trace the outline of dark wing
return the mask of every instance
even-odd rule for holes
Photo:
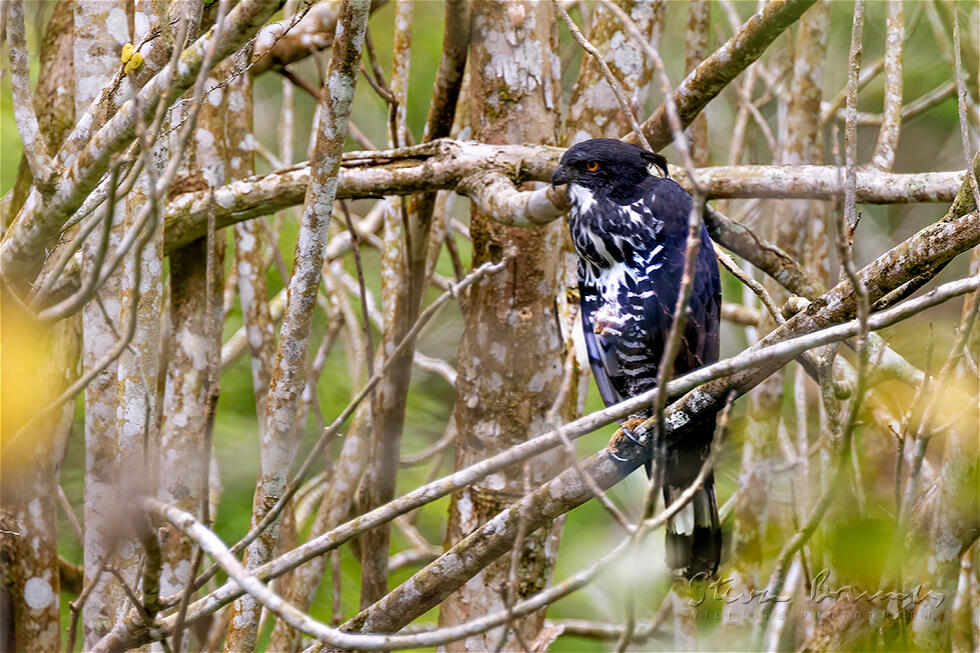
[[[682,279],[689,219],[692,199],[680,186],[671,180],[651,177],[645,185],[651,186],[644,196],[654,198],[646,202],[651,214],[662,220],[664,227],[659,236],[664,247],[662,268],[651,271],[649,283],[656,293],[644,302],[643,311],[647,318],[646,327],[652,355],[659,361],[672,322]],[[721,285],[716,255],[706,229],[702,228],[701,243],[695,268],[695,278],[689,303],[690,311],[673,373],[681,374],[717,361],[719,356],[719,336],[721,301]]]
[[[685,329],[682,348],[675,365],[675,372],[679,374],[716,362],[719,358],[720,341],[721,286],[717,258],[706,230],[703,229],[701,245],[696,266],[695,280],[689,305],[691,309]]]
[[[595,286],[585,281],[584,265],[589,265],[580,259],[579,264],[579,287],[583,333],[591,369],[601,397],[606,406],[621,402],[625,398],[614,386],[612,379],[621,376],[615,356],[611,354],[608,348],[601,345],[594,329],[595,325],[593,319],[599,307],[599,298]]]

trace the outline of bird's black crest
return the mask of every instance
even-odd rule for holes
[[[653,165],[662,171],[664,177],[669,177],[667,160],[663,155],[649,151],[641,147],[614,139],[602,138],[585,141],[572,146],[566,152],[561,161],[563,165],[579,163],[591,160],[606,162],[627,163],[631,161],[642,161],[644,166]]]
[[[576,144],[566,151],[552,177],[552,185],[573,184],[622,203],[636,194],[636,189],[658,175],[651,174],[651,166],[658,168],[666,178],[668,170],[665,158],[635,145],[612,139],[593,139]]]

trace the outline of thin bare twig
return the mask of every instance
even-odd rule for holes
[[[369,378],[374,375],[374,349],[373,338],[369,316],[369,304],[365,287],[365,278],[360,253],[360,239],[357,231],[354,227],[346,202],[342,200],[339,203],[346,222],[347,229],[351,239],[351,249],[355,263],[360,300],[362,311],[362,329],[366,349],[365,359]]]
[[[565,432],[564,425],[560,423],[559,410],[567,399],[574,378],[575,366],[573,356],[566,356],[565,368],[561,388],[558,396],[546,418],[549,425],[561,440],[570,461],[582,482],[593,492],[594,496],[600,504],[627,533],[631,534],[635,532],[636,528],[625,515],[609,498],[590,475],[583,469],[578,459],[578,455],[574,445]]]
[[[891,170],[894,164],[901,129],[903,96],[903,48],[905,37],[905,26],[904,9],[902,0],[889,0],[887,4],[885,67],[884,107],[878,139],[872,158],[872,164],[883,170]],[[848,120],[856,120],[856,115],[851,113],[849,103],[847,116]]]
[[[519,628],[514,625],[513,609],[518,589],[518,573],[528,531],[528,518],[526,508],[519,510],[517,531],[513,549],[511,553],[507,584],[503,589],[505,608],[509,618],[494,653],[501,653],[508,640],[509,634],[513,633],[523,651],[531,651],[530,647],[524,640]],[[531,474],[530,461],[525,460],[522,466],[523,486],[524,496],[528,496],[532,490],[530,479]]]
[[[63,488],[59,483],[58,488],[58,500],[72,528],[72,532],[76,537],[78,543],[83,546],[84,538],[82,528],[67,496]]]
[[[77,633],[77,629],[78,619],[82,611],[84,605],[95,586],[99,583],[108,563],[109,556],[112,552],[107,552],[105,556],[100,560],[95,572],[75,601],[69,602],[69,606],[71,615],[68,630],[68,635],[66,651],[73,652]]]
[[[458,436],[458,432],[455,426],[455,421],[451,419],[441,437],[433,444],[416,453],[402,456],[399,461],[399,466],[404,467],[409,467],[419,465],[432,458],[446,449],[455,442]]]
[[[588,54],[592,57],[617,100],[632,129],[635,136],[645,149],[653,151],[635,115],[634,110],[624,92],[621,84],[615,77],[602,56],[598,51],[583,35],[573,20],[566,11],[559,0],[553,0],[553,7],[564,22],[571,35]]]

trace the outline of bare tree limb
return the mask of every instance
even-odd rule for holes
[[[64,222],[97,184],[107,169],[112,155],[128,146],[136,132],[136,104],[131,99],[93,136],[83,151],[67,165],[63,165],[51,173],[59,179],[52,194],[42,200],[40,193],[32,193],[0,245],[0,260],[5,278],[22,287],[33,281],[43,262],[45,250],[54,244]],[[206,34],[183,52],[180,67],[172,80],[166,68],[147,82],[140,91],[140,104],[145,118],[151,117],[157,102],[167,88],[177,91],[171,99],[188,88],[196,78],[205,55],[214,41],[214,34]],[[238,49],[278,7],[278,0],[244,0],[228,14],[227,36],[221,39],[216,56],[219,60]]]
[[[887,4],[887,10],[885,66],[885,102],[878,139],[872,159],[872,164],[883,170],[889,170],[893,167],[900,134],[903,115],[903,48],[905,37],[905,24],[903,3],[899,0],[890,0]],[[856,114],[851,119],[856,121]]]
[[[381,254],[382,308],[384,326],[381,343],[383,359],[395,358],[391,353],[409,330],[419,312],[424,270],[411,262],[427,249],[429,222],[420,223],[412,213],[406,199],[398,196],[385,198],[383,247]],[[364,511],[386,503],[394,497],[398,460],[404,423],[414,342],[409,342],[390,366],[372,397],[373,427],[362,502]],[[409,134],[405,109],[408,93],[414,7],[411,0],[397,0],[392,52],[393,59],[388,102],[389,121],[388,146],[393,147],[407,144]],[[365,534],[361,554],[361,606],[372,603],[387,592],[390,531],[387,524]],[[368,306],[363,290],[363,278],[358,267],[359,283],[364,318],[362,327],[369,331]],[[372,360],[370,352],[367,358],[369,373],[373,376]]]
[[[327,237],[350,109],[357,78],[357,63],[360,57],[370,5],[366,0],[345,0],[340,15],[338,31],[342,28],[343,37],[334,43],[328,75],[331,90],[321,94],[315,154],[316,174],[310,177],[296,251],[294,270],[289,282],[289,292],[265,411],[260,472],[253,505],[252,524],[257,525],[283,495],[292,447],[291,442],[299,398],[305,385],[306,357]],[[227,650],[253,650],[257,636],[260,608],[258,603],[247,597],[235,606],[225,646]],[[272,557],[279,530],[278,518],[246,549],[246,568],[254,569]]]
[[[411,148],[386,152],[347,153],[340,174],[337,198],[375,197],[437,189],[451,189],[474,196],[504,223],[529,226],[554,221],[568,209],[563,193],[547,188],[515,194],[503,183],[508,179],[529,179],[548,182],[563,150],[545,146],[484,145],[443,139]],[[802,166],[720,166],[696,169],[699,182],[707,199],[760,197],[773,198],[831,199],[840,191],[833,166]],[[300,203],[309,178],[309,168],[298,167],[232,183],[214,191],[218,205],[217,224],[222,227]],[[948,202],[953,199],[963,178],[963,172],[934,172],[906,174],[860,169],[857,178],[857,202],[868,203]],[[208,198],[201,192],[179,194],[167,205],[167,250],[202,236]],[[671,165],[671,176],[686,188],[690,187],[685,171]],[[482,190],[482,184],[493,184],[496,194]]]
[[[762,10],[745,23],[735,35],[689,74],[673,94],[683,126],[688,126],[707,104],[712,99],[749,65],[758,59],[777,37],[792,25],[816,0],[777,0],[766,4]],[[673,140],[663,104],[643,124],[643,130],[654,151],[659,151]],[[630,140],[629,135],[623,139]]]
[[[324,0],[313,3],[295,25],[290,19],[268,24],[258,34],[252,59],[255,63],[249,71],[253,77],[273,69],[281,68],[305,58],[316,52],[330,48],[333,42],[341,2],[337,0]],[[387,0],[372,0],[371,13],[385,4]]]
[[[724,381],[713,381],[670,407],[667,421],[669,437],[677,437],[714,396],[713,392],[727,392],[733,387],[740,392],[768,375],[771,370],[805,350],[854,336],[861,328],[856,320],[812,332],[807,330],[848,314],[847,288],[835,288],[808,309],[807,313],[796,316],[759,345],[737,356],[673,380],[667,387],[667,395],[674,396],[714,378],[732,376]],[[259,579],[273,577],[335,547],[380,521],[386,521],[466,485],[493,472],[560,443],[558,434],[548,433],[414,491],[306,544],[254,571]],[[947,257],[980,242],[980,214],[962,216],[951,224],[940,223],[924,230],[892,252],[884,255],[860,272],[873,296],[884,292],[883,284],[894,284],[917,269],[917,263],[898,252],[910,252],[933,270]],[[870,317],[870,329],[883,328],[940,302],[976,289],[979,279],[971,278],[943,286],[931,293]],[[601,486],[612,478],[621,479],[642,461],[642,449],[621,437],[615,444],[619,455],[630,457],[633,461],[625,465],[601,453],[587,461],[586,467]],[[574,438],[632,413],[639,406],[648,405],[657,389],[583,418],[565,426],[566,436]],[[226,585],[190,607],[189,620],[199,618],[240,594],[234,587]],[[794,337],[771,345],[783,333]],[[591,490],[587,490],[581,501],[591,498]]]

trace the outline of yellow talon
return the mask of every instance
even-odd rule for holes
[[[121,58],[121,62],[125,64],[129,62],[133,55],[135,51],[135,46],[131,43],[126,43],[122,49]]]
[[[134,52],[131,57],[126,64],[124,71],[127,74],[131,74],[140,68],[143,62],[143,56],[138,52]]]

